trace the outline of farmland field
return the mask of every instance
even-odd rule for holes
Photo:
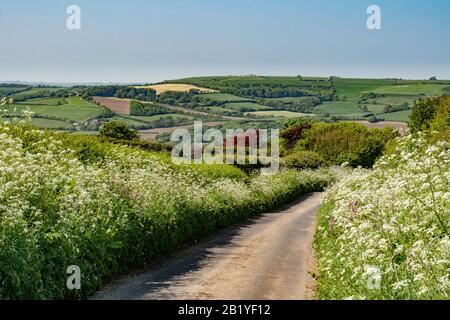
[[[382,114],[381,117],[382,118],[385,120],[390,121],[396,121],[407,122],[410,114],[411,114],[411,110],[403,110],[405,111],[401,111],[390,113]]]
[[[0,96],[11,95],[15,93],[22,92],[27,90],[27,87],[21,86],[4,86],[0,85]]]
[[[35,88],[32,88],[28,90],[24,91],[17,92],[11,95],[14,97],[21,97],[26,98],[34,96],[42,96],[47,95],[50,93],[55,93],[64,89],[65,88],[59,87],[39,87]]]
[[[355,102],[353,101],[335,101],[331,102],[326,102],[316,108],[319,109],[334,115],[360,114],[362,115],[363,113],[357,106]]]
[[[122,99],[110,97],[93,97],[93,100],[98,103],[106,107],[112,111],[118,114],[129,114],[130,112],[130,99]]]
[[[17,104],[34,105],[45,105],[56,106],[66,104],[69,102],[64,98],[38,98],[36,99],[32,99],[28,100],[25,102],[20,102]]]
[[[35,125],[40,128],[57,129],[73,129],[73,125],[69,122],[60,120],[49,119],[43,118],[32,118],[31,121],[32,124]]]
[[[393,80],[373,79],[348,79],[340,78],[333,81],[336,88],[336,92],[338,96],[344,96],[353,101],[357,100],[363,92],[369,92],[378,88],[391,85],[395,83]]]
[[[171,118],[181,120],[193,120],[193,117],[179,114],[171,113],[169,114],[158,115],[148,116],[130,116],[127,118],[137,119],[135,120],[142,121],[152,121],[160,119]]]
[[[235,110],[222,107],[201,107],[197,109],[204,112],[208,112],[220,114],[233,113],[238,111],[239,110]]]
[[[298,102],[302,102],[310,98],[311,97],[283,97],[281,98],[267,98],[268,101],[279,101],[287,103]]]
[[[253,100],[251,99],[245,98],[237,96],[232,94],[222,93],[210,93],[206,94],[203,94],[202,97],[205,98],[210,99],[214,101],[221,102],[250,102]]]
[[[444,94],[443,89],[449,85],[437,84],[402,84],[404,85],[384,86],[373,90],[369,90],[372,92],[382,94],[410,94],[431,96],[440,95]]]
[[[384,95],[380,96],[375,97],[377,98],[367,100],[367,103],[374,103],[384,105],[399,105],[405,102],[412,106],[415,100],[416,100],[420,97],[416,95]]]
[[[78,97],[70,97],[66,99],[67,103],[62,105],[48,105],[22,103],[13,105],[18,111],[25,110],[29,109],[36,114],[43,116],[47,116],[54,117],[71,120],[78,122],[84,122],[90,119],[98,117],[102,113],[103,109],[95,104],[85,101]]]
[[[375,123],[371,123],[367,121],[353,121],[355,122],[363,125],[369,128],[375,128],[380,129],[388,127],[392,127],[401,131],[401,132],[405,132],[408,126],[405,122],[387,121],[380,121]]]
[[[188,92],[191,90],[199,90],[200,92],[207,93],[216,92],[216,90],[213,90],[196,86],[195,85],[185,84],[180,84],[176,83],[178,84],[163,84],[144,86],[138,86],[135,88],[139,88],[146,89],[146,88],[155,90],[158,94],[160,94],[168,91],[183,92]]]
[[[363,104],[367,109],[368,111],[373,113],[376,114],[380,114],[384,113],[384,111],[385,105],[377,104]]]
[[[288,111],[257,111],[255,112],[247,112],[246,114],[255,116],[260,117],[276,117],[293,118],[305,116],[311,116],[311,115],[303,113],[292,112]]]
[[[250,102],[237,102],[235,103],[227,103],[222,106],[226,109],[229,109],[239,111],[249,111],[268,110],[272,108],[265,106]]]

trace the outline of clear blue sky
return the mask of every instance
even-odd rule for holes
[[[450,1],[446,0],[239,0],[166,0],[162,1],[142,0],[3,0],[0,4],[0,80],[72,82],[152,82],[186,76],[204,75],[251,74],[373,77],[427,78],[435,74],[438,78],[450,79]],[[82,30],[69,32],[66,27],[66,8],[72,4],[80,5],[82,12]],[[372,4],[380,5],[382,15],[382,30],[370,31],[366,28],[367,7]]]

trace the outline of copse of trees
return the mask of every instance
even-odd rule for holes
[[[149,116],[156,115],[165,114],[169,113],[168,110],[162,107],[152,104],[148,103],[144,103],[137,101],[132,100],[130,104],[130,115],[141,116]]]
[[[129,128],[128,127],[126,123],[118,121],[111,121],[113,122],[108,122],[104,124],[101,128],[99,133],[101,137],[122,140],[132,140],[139,137],[137,131]]]
[[[155,90],[148,88],[138,88],[127,86],[95,86],[91,87],[87,87],[80,90],[83,97],[90,97],[94,96],[111,97],[124,98],[141,100],[146,101],[155,101],[157,95]]]
[[[303,98],[299,101],[286,102],[277,100],[259,99],[258,102],[259,104],[271,107],[275,109],[282,110],[286,110],[294,112],[300,112],[309,113],[313,112],[315,107],[320,104],[324,101],[326,101],[317,96],[308,96]]]

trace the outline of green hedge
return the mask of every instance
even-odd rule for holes
[[[166,155],[101,141],[95,137],[82,137],[0,125],[0,299],[46,299],[79,298],[88,296],[117,274],[142,265],[171,251],[181,244],[195,240],[242,219],[274,208],[304,193],[321,190],[334,178],[326,171],[284,171],[272,176],[248,176],[232,166],[216,167],[177,166],[169,162],[170,158]],[[66,268],[75,264],[81,268],[81,291],[71,291],[66,288]],[[220,175],[212,169],[220,170]]]

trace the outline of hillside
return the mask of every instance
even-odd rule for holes
[[[0,96],[13,98],[16,102],[9,107],[18,111],[26,109],[34,113],[32,123],[40,127],[56,130],[93,133],[98,131],[102,123],[110,121],[122,121],[131,127],[143,131],[143,137],[157,138],[158,134],[149,136],[145,134],[149,129],[169,128],[169,132],[179,126],[191,125],[195,119],[207,122],[228,122],[233,125],[241,127],[247,122],[260,122],[260,126],[267,126],[269,121],[277,125],[280,119],[302,117],[308,117],[326,121],[353,120],[368,121],[372,123],[383,121],[406,122],[411,112],[411,108],[418,99],[437,96],[450,93],[450,80],[356,79],[339,78],[252,76],[220,76],[218,77],[201,77],[172,80],[155,85],[135,86],[98,86],[65,88],[59,87],[36,87],[24,85],[4,84],[0,86]],[[129,106],[134,101],[153,103],[161,112],[134,115]]]

